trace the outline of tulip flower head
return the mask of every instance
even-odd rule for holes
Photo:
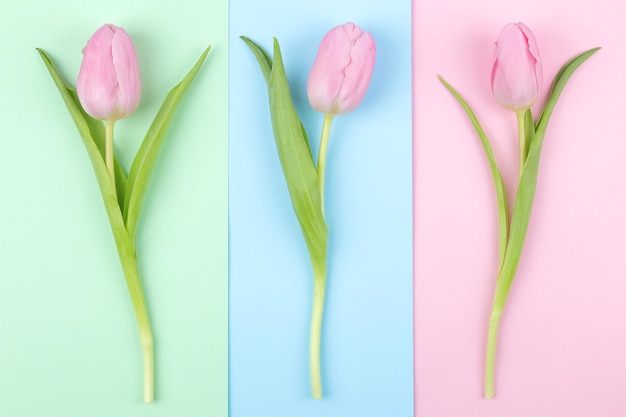
[[[360,27],[352,23],[346,23],[329,31],[322,40],[307,83],[307,91],[310,104],[315,110],[329,115],[344,114],[353,110],[360,104],[364,97],[372,75],[375,60],[376,50],[374,39],[369,32],[363,32]]]
[[[110,24],[106,24],[97,30],[89,40],[83,51],[83,59],[77,81],[77,93],[80,101],[85,111],[94,118],[107,121],[114,121],[127,117],[135,111],[139,104],[141,93],[141,82],[137,58],[134,46],[130,38],[124,29]]]
[[[491,75],[491,85],[494,96],[501,106],[509,110],[517,112],[523,111],[531,107],[534,103],[542,86],[543,78],[541,61],[536,40],[531,30],[522,23],[510,23],[503,28],[496,43],[493,68]]]

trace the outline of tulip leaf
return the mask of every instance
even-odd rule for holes
[[[537,131],[542,130],[544,135],[550,117],[558,99],[567,82],[575,70],[586,60],[601,49],[600,47],[596,47],[582,53],[573,58],[562,67],[556,75],[548,98],[535,125]]]
[[[131,238],[135,239],[138,221],[143,201],[148,185],[150,177],[167,131],[179,104],[209,53],[211,47],[209,45],[186,76],[169,92],[148,131],[134,159],[129,175],[123,213],[127,229]]]
[[[265,50],[256,44],[251,40],[244,36],[239,37],[246,43],[251,50],[255,56],[259,64],[264,77],[267,84],[270,80],[270,75],[273,64],[273,60]],[[307,133],[302,123],[301,122],[301,127],[303,136],[312,159],[312,157],[310,146]]]
[[[321,207],[321,195],[315,165],[312,159],[311,152],[306,134],[298,115],[294,108],[278,42],[274,38],[274,57],[273,62],[266,52],[251,40],[242,37],[254,54],[260,66],[267,83],[270,105],[271,120],[276,144],[281,164],[295,213],[300,225],[310,256],[315,278],[325,278],[328,230]]]
[[[499,240],[499,269],[503,265],[507,243],[509,226],[508,225],[508,214],[505,189],[502,177],[497,165],[493,151],[488,138],[473,111],[467,103],[457,91],[440,76],[438,76],[443,85],[448,89],[462,106],[474,127],[479,137],[487,158],[495,186],[498,209],[500,239]]]
[[[267,52],[251,40],[244,36],[239,37],[244,41],[253,53],[259,64],[262,72],[265,79],[266,83],[269,83],[271,70],[273,63],[272,59]]]
[[[104,162],[105,133],[102,121],[94,119],[85,112],[78,99],[75,89],[69,86],[61,77],[49,56],[42,49],[36,48],[50,73],[65,103],[86,147],[95,169],[97,168],[93,159],[98,156]],[[127,178],[121,166],[115,158],[116,190],[118,201],[118,209],[124,200]],[[91,154],[91,145],[94,144],[98,154]]]

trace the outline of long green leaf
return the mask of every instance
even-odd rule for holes
[[[502,310],[507,299],[521,256],[526,237],[534,199],[541,151],[548,123],[558,99],[566,84],[576,69],[600,48],[594,48],[579,55],[564,65],[556,77],[552,87],[550,95],[545,104],[538,123],[534,137],[531,142],[528,157],[526,161],[517,191],[511,222],[511,230],[504,263],[496,291],[493,307]]]
[[[283,64],[281,53],[278,41],[274,38],[274,64],[270,75],[269,90],[272,124],[278,147],[279,154],[296,214],[300,223],[309,251],[314,270],[326,269],[327,236],[328,232],[321,205],[321,197],[315,165],[311,157],[311,153],[301,122],[293,105],[289,87]]]
[[[269,85],[270,80],[270,76],[271,70],[273,66],[273,60],[266,51],[250,39],[244,36],[239,37],[245,42],[252,52],[257,60],[265,80]]]
[[[99,120],[94,119],[85,112],[77,96],[75,89],[68,85],[59,74],[54,64],[47,54],[42,49],[36,48],[59,90],[72,118],[74,121],[84,142],[91,142],[95,144],[99,152],[102,159],[104,159],[105,136],[103,123]],[[123,202],[127,180],[126,175],[118,161],[114,159],[115,165],[116,181],[118,201]]]
[[[315,167],[304,129],[298,116],[293,104],[278,42],[274,38],[274,60],[269,59],[267,54],[256,44],[245,37],[246,43],[255,55],[265,76],[266,66],[271,64],[269,76],[267,80],[272,123],[277,149],[295,213],[300,224],[309,253],[314,271],[316,276],[325,276],[328,229],[322,212],[320,191]]]
[[[578,67],[591,56],[600,50],[602,47],[596,47],[582,53],[573,58],[569,61],[560,69],[556,75],[548,98],[535,125],[535,129],[538,131],[541,124],[543,124],[544,134],[547,127],[548,120],[567,81]],[[544,114],[547,114],[547,118],[543,123]]]
[[[142,205],[152,171],[168,129],[178,105],[204,62],[211,48],[209,44],[193,67],[180,83],[169,92],[148,131],[136,155],[131,168],[128,180],[126,196],[124,203],[124,217],[126,226],[131,239],[135,239],[137,226]]]
[[[499,224],[499,269],[503,265],[507,243],[509,226],[508,225],[508,213],[506,199],[506,194],[502,177],[497,165],[493,151],[488,138],[471,108],[458,92],[440,76],[438,76],[443,85],[449,90],[461,105],[465,111],[474,127],[479,137],[487,158],[494,183],[496,192],[498,210]]]
[[[93,134],[101,134],[96,127],[94,129],[95,124],[90,122],[87,116],[75,99],[76,95],[72,89],[66,85],[54,66],[50,58],[40,48],[38,50],[56,85],[75,123],[90,158],[99,184],[101,189],[106,208],[115,231],[120,226],[124,228],[119,205],[117,201],[116,193],[113,189],[104,160],[102,153],[96,144],[96,139]],[[101,141],[105,140],[101,137]]]
[[[269,86],[270,79],[270,75],[273,64],[273,60],[266,51],[255,43],[250,39],[244,36],[239,36],[247,45],[251,50],[255,56],[259,64],[264,77]],[[302,123],[300,123],[302,132],[307,148],[312,159],[311,151],[307,133]]]

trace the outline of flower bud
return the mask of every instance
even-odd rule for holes
[[[80,101],[85,111],[94,118],[109,121],[114,121],[127,117],[135,111],[139,103],[141,94],[141,83],[139,69],[135,50],[131,39],[123,29],[113,25],[107,24],[98,29],[91,38],[83,50],[83,59],[77,81],[77,93]]]
[[[493,94],[500,105],[509,110],[517,112],[530,108],[534,103],[542,86],[543,78],[541,61],[535,36],[528,27],[521,23],[514,24],[510,23],[503,28],[496,43],[493,67],[491,77],[491,83]]]
[[[369,32],[364,33],[360,28],[352,23],[347,23],[330,30],[322,40],[308,80],[307,87],[309,102],[314,109],[322,113],[331,115],[348,113],[356,108],[364,97],[372,75],[375,59],[376,49],[374,40]]]

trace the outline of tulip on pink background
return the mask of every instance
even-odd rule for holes
[[[77,81],[77,94],[84,109],[92,117],[100,120],[113,121],[124,118],[134,113],[139,104],[141,93],[141,82],[136,53],[132,41],[124,29],[111,24],[106,24],[96,31],[83,50],[83,59]]]
[[[307,90],[310,103],[314,109],[325,114],[345,114],[355,109],[362,101],[367,90],[373,71],[376,53],[375,41],[369,32],[363,32],[361,28],[352,23],[347,23],[330,30],[321,42],[319,49],[308,79]]]
[[[494,96],[500,105],[509,110],[517,112],[530,108],[535,102],[542,87],[543,79],[541,60],[535,36],[529,28],[522,23],[510,23],[503,28],[496,43],[493,68],[491,75],[491,85]]]
[[[621,104],[626,87],[624,50],[626,3],[615,0],[577,3],[575,8],[566,0],[531,0],[523,2],[441,0],[413,2],[414,162],[415,379],[416,417],[622,417],[626,408],[626,278],[626,215],[626,173]],[[563,63],[587,48],[604,47],[577,71],[567,85],[552,116],[542,152],[534,206],[524,250],[501,323],[496,367],[497,395],[493,400],[482,399],[487,329],[498,265],[498,222],[494,188],[484,152],[463,110],[435,78],[439,72],[468,100],[490,138],[512,202],[518,177],[517,129],[514,117],[494,100],[489,79],[493,65],[493,44],[504,23],[522,21],[531,27],[540,43],[544,80],[552,80]],[[536,117],[550,87],[546,81],[533,108]]]

